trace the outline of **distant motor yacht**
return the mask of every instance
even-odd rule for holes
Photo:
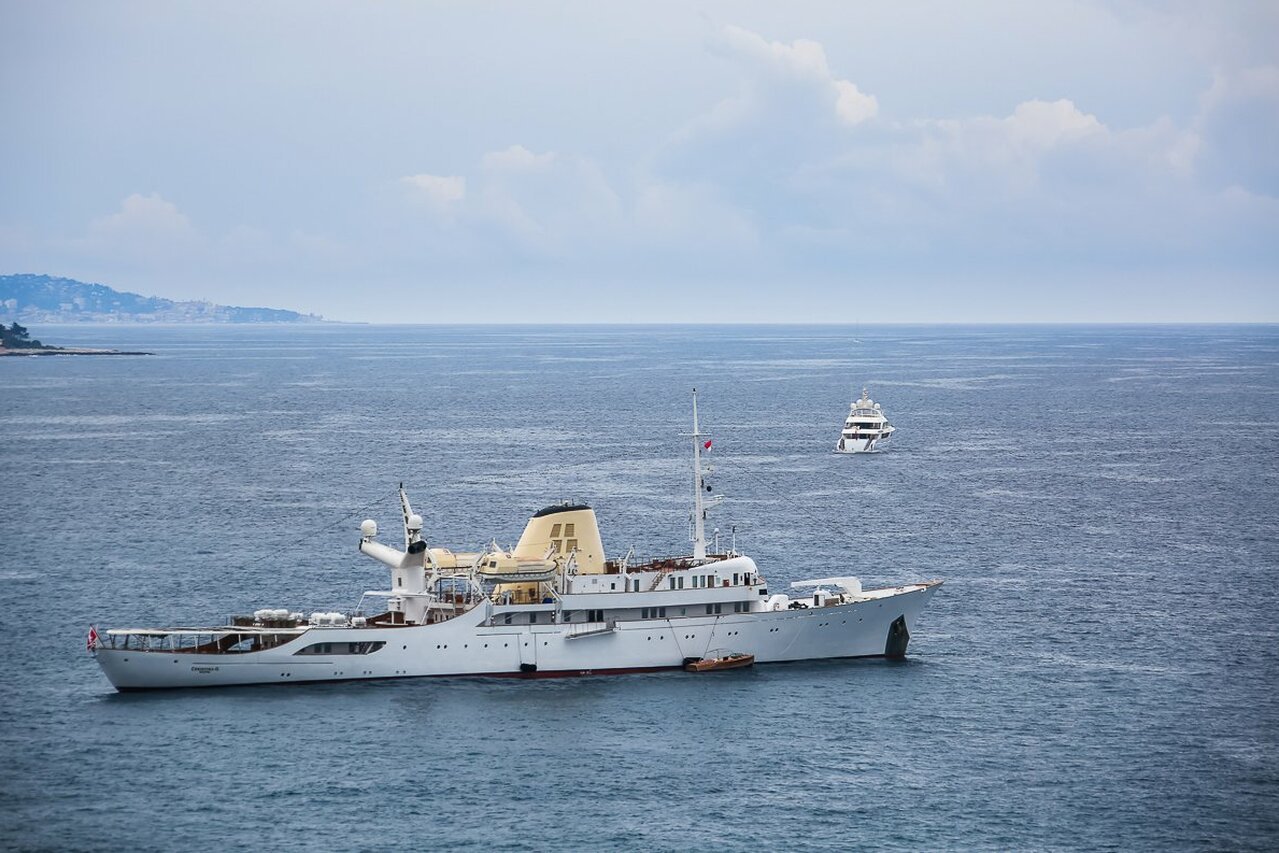
[[[869,398],[867,389],[863,388],[861,399],[852,403],[836,448],[837,453],[872,453],[881,450],[895,430],[889,423],[879,404]]]
[[[231,618],[227,624],[201,627],[91,629],[86,645],[117,690],[337,681],[459,675],[533,677],[605,674],[692,668],[711,671],[759,663],[834,658],[903,657],[917,617],[942,582],[935,580],[864,590],[858,578],[844,576],[792,582],[800,597],[772,592],[752,559],[732,549],[709,548],[704,521],[720,497],[709,496],[701,454],[711,443],[699,428],[694,391],[692,434],[692,555],[643,559],[606,559],[595,513],[585,504],[555,504],[534,513],[513,549],[494,544],[480,552],[461,552],[427,545],[421,519],[400,487],[400,511],[404,524],[404,550],[379,542],[376,522],[361,523],[358,550],[391,570],[388,589],[367,591],[354,611],[310,613],[268,608]],[[363,601],[379,602],[366,612]]]

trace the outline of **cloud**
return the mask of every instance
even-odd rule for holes
[[[758,108],[766,108],[767,102],[776,97],[787,97],[802,89],[816,100],[822,110],[844,126],[855,126],[874,118],[878,114],[879,106],[876,96],[862,93],[853,81],[836,77],[830,68],[824,48],[819,42],[800,38],[789,43],[769,41],[757,33],[729,24],[723,28],[712,41],[712,47],[728,58],[738,61],[751,70],[752,84],[736,99],[740,102],[754,102]],[[722,107],[718,109],[721,115],[727,110]]]
[[[1267,65],[1232,72],[1216,71],[1212,84],[1201,100],[1201,110],[1194,129],[1203,145],[1198,151],[1204,174],[1219,183],[1279,198],[1279,115],[1279,67]]]
[[[146,194],[134,193],[123,199],[117,211],[91,220],[83,236],[50,239],[50,246],[62,246],[82,260],[98,259],[110,264],[122,264],[128,268],[157,268],[204,252],[206,240],[177,206],[156,193]]]
[[[155,193],[144,195],[134,193],[125,198],[117,212],[94,220],[90,225],[89,232],[91,238],[107,242],[122,242],[178,240],[187,241],[193,238],[195,233],[188,218],[172,203]]]
[[[466,181],[464,177],[456,176],[441,176],[423,173],[403,177],[400,182],[407,186],[414,195],[439,209],[445,209],[464,200],[466,196]]]
[[[504,149],[487,152],[480,157],[476,169],[467,176],[444,178],[424,174],[402,179],[412,185],[415,191],[425,191],[449,209],[451,225],[464,230],[476,246],[504,247],[508,252],[521,257],[561,258],[588,254],[603,243],[615,242],[624,231],[619,225],[624,216],[621,199],[595,161],[579,156],[566,156],[551,152],[537,153],[517,143]]]
[[[833,83],[836,93],[835,113],[839,120],[846,125],[853,126],[875,117],[878,112],[878,100],[872,95],[863,94],[854,83],[846,80],[835,80]]]
[[[553,151],[538,155],[521,145],[515,144],[504,150],[486,153],[482,159],[482,166],[485,170],[518,172],[525,171],[545,171],[554,163],[555,157]]]

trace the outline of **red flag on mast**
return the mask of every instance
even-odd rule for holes
[[[95,626],[91,625],[88,634],[86,642],[86,650],[91,653],[93,652],[98,642],[99,636]]]
[[[705,450],[709,451],[712,446],[712,440],[705,441],[703,446]]]

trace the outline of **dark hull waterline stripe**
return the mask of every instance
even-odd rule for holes
[[[446,673],[436,674],[376,676],[349,678],[309,679],[231,684],[212,683],[199,685],[181,685],[158,687],[116,687],[117,691],[123,693],[144,693],[177,690],[200,690],[212,688],[248,688],[286,686],[311,686],[327,684],[433,678],[509,678],[518,679],[563,678],[625,675],[677,671],[683,671],[683,665],[649,667],[558,670],[523,672]],[[756,666],[783,664],[821,663],[826,661],[880,659],[888,658],[883,654],[862,655],[765,662],[757,662]]]

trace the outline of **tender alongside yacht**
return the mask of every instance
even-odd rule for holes
[[[870,453],[882,450],[895,430],[889,423],[879,404],[869,398],[867,389],[863,388],[861,398],[852,403],[836,448],[837,453]]]
[[[692,554],[647,560],[606,559],[594,511],[582,504],[555,504],[532,514],[516,546],[466,553],[427,545],[422,521],[400,489],[404,550],[379,542],[376,522],[362,522],[358,550],[390,568],[389,588],[366,592],[354,611],[304,613],[268,607],[216,627],[90,629],[88,645],[108,679],[119,690],[466,675],[532,677],[623,673],[681,669],[712,670],[761,663],[810,659],[905,656],[911,627],[942,581],[928,581],[881,589],[863,589],[856,577],[840,576],[792,583],[800,598],[772,592],[752,559],[735,551],[708,553],[705,517],[718,498],[704,499],[703,434],[699,429],[694,391],[692,445],[693,479]],[[848,569],[858,560],[850,548]]]

